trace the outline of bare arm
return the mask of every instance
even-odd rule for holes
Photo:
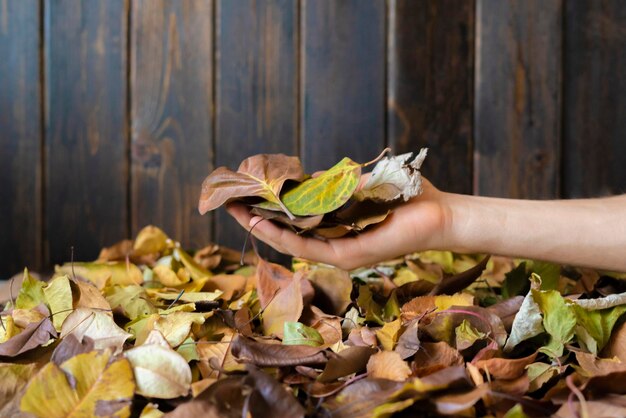
[[[626,272],[626,195],[608,198],[552,201],[536,201],[492,198],[443,193],[426,181],[423,194],[396,209],[385,222],[355,237],[335,239],[324,241],[299,236],[268,221],[261,222],[253,229],[253,234],[281,252],[350,269],[371,264],[405,254],[429,249],[450,250],[461,252],[476,252],[553,261],[558,263],[579,265]],[[253,218],[243,205],[230,205],[229,211],[247,230],[260,219]]]

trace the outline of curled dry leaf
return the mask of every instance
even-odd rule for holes
[[[226,203],[239,198],[250,197],[260,197],[279,206],[287,215],[292,216],[291,212],[287,209],[279,197],[283,184],[288,180],[302,181],[304,177],[304,172],[298,158],[287,156],[283,154],[259,154],[243,160],[236,173],[224,167],[220,167],[214,171],[204,180],[198,209],[202,215]]]
[[[49,342],[51,338],[55,338],[58,334],[49,318],[43,318],[38,322],[29,324],[23,331],[0,344],[0,356],[13,357],[33,349]]]
[[[114,321],[112,317],[109,313],[85,308],[80,308],[73,311],[66,319],[63,324],[60,337],[63,338],[70,334],[75,336],[80,343],[86,336],[93,341],[95,349],[104,349],[111,348],[115,354],[121,352],[124,342],[133,336],[120,328]]]
[[[231,351],[236,358],[242,362],[253,364],[260,367],[267,367],[290,366],[312,364],[321,364],[327,361],[326,355],[323,351],[324,348],[298,345],[287,346],[278,344],[263,343],[250,338],[237,336],[232,343]]]

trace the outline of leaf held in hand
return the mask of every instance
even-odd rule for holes
[[[279,197],[282,186],[288,180],[302,181],[304,177],[304,172],[298,158],[287,156],[283,154],[260,154],[248,158],[241,163],[236,173],[222,166],[212,172],[203,182],[201,195],[198,208],[201,214],[215,209],[223,204],[236,199],[246,197],[260,197],[279,206],[286,213],[291,216],[290,212],[286,210]]]

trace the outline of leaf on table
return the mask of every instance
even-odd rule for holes
[[[225,167],[220,167],[214,171],[204,180],[198,208],[200,213],[203,214],[233,200],[246,197],[259,197],[277,205],[287,214],[292,216],[279,197],[283,184],[288,180],[302,181],[305,177],[303,169],[297,157],[290,157],[283,154],[259,154],[243,160],[236,173]]]
[[[109,304],[111,309],[121,311],[122,314],[131,320],[157,312],[157,309],[149,299],[145,289],[141,286],[136,285],[122,286],[116,285],[107,287],[105,290],[106,299]]]
[[[45,298],[43,290],[46,284],[42,281],[37,279],[30,274],[25,267],[23,275],[22,285],[15,301],[15,308],[22,309],[31,309],[45,302]]]
[[[51,321],[47,318],[43,318],[38,322],[29,324],[23,331],[0,344],[0,356],[13,357],[45,344],[49,342],[51,338],[57,338],[57,333]]]
[[[66,263],[55,268],[56,272],[60,274],[66,274],[72,277],[76,276],[81,277],[93,283],[97,288],[101,290],[109,283],[115,285],[122,285],[143,284],[143,276],[141,271],[135,264],[124,262],[107,262],[103,263],[89,262],[75,262],[73,263]]]
[[[367,370],[369,378],[378,378],[399,381],[405,381],[411,374],[411,369],[398,353],[391,351],[382,351],[375,354],[370,357],[367,364]]]
[[[33,363],[26,364],[0,363],[0,410],[16,396],[27,383],[35,373],[37,368],[37,364]]]
[[[405,201],[420,194],[422,190],[422,180],[419,170],[427,154],[427,148],[422,148],[415,158],[409,162],[409,160],[413,157],[413,153],[408,153],[381,159],[376,165],[373,170],[370,177],[362,189],[355,193],[355,198],[358,200],[368,199],[382,201],[390,201],[402,198]]]
[[[68,275],[63,275],[55,278],[47,284],[47,286],[43,288],[43,292],[52,317],[53,324],[56,330],[60,331],[64,321],[71,312],[73,308],[73,296],[70,281]]]
[[[242,362],[254,364],[260,367],[275,367],[325,363],[327,359],[322,347],[301,346],[287,346],[279,344],[262,343],[246,337],[237,336],[233,341],[231,347],[231,351],[236,358]]]
[[[130,413],[130,406],[135,387],[132,371],[129,363],[125,358],[112,359],[108,351],[100,353],[94,351],[89,353],[80,354],[68,360],[59,366],[53,363],[47,363],[29,383],[25,394],[21,401],[21,410],[32,414],[38,417],[49,418],[76,416],[109,416],[128,417]]]
[[[350,199],[359,183],[361,171],[361,165],[346,157],[334,166],[316,177],[307,180],[281,194],[281,198],[284,204],[294,216],[313,216],[328,213],[342,206]]]
[[[95,349],[103,349],[112,348],[114,354],[121,352],[124,342],[132,335],[121,329],[114,321],[111,315],[105,312],[84,308],[80,308],[73,311],[66,319],[63,324],[61,334],[61,339],[71,334],[75,336],[79,342],[83,342],[84,338],[88,337],[93,341]]]
[[[145,344],[127,351],[123,354],[131,363],[137,386],[137,392],[143,396],[164,399],[170,399],[182,396],[186,396],[189,392],[192,379],[192,374],[188,363],[180,354],[168,347],[158,344]]]
[[[281,338],[283,337],[284,325],[285,322],[294,322],[299,320],[303,310],[303,299],[301,287],[301,273],[296,273],[293,278],[287,286],[279,290],[275,297],[269,303],[265,308],[262,314],[262,318],[263,331],[265,335],[275,335]]]

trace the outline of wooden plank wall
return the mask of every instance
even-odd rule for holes
[[[422,172],[440,188],[454,192],[525,198],[582,197],[626,192],[626,85],[621,76],[626,68],[626,11],[619,0],[342,0],[109,0],[100,3],[83,0],[0,0],[0,278],[6,278],[26,266],[43,270],[69,258],[72,245],[76,259],[94,259],[100,247],[130,236],[147,223],[157,224],[189,248],[213,241],[240,248],[245,233],[222,211],[201,218],[195,210],[201,181],[214,167],[225,165],[234,169],[247,156],[265,151],[300,155],[309,171],[326,168],[345,155],[360,161],[369,160],[388,144],[398,153],[429,146],[431,152]]]

